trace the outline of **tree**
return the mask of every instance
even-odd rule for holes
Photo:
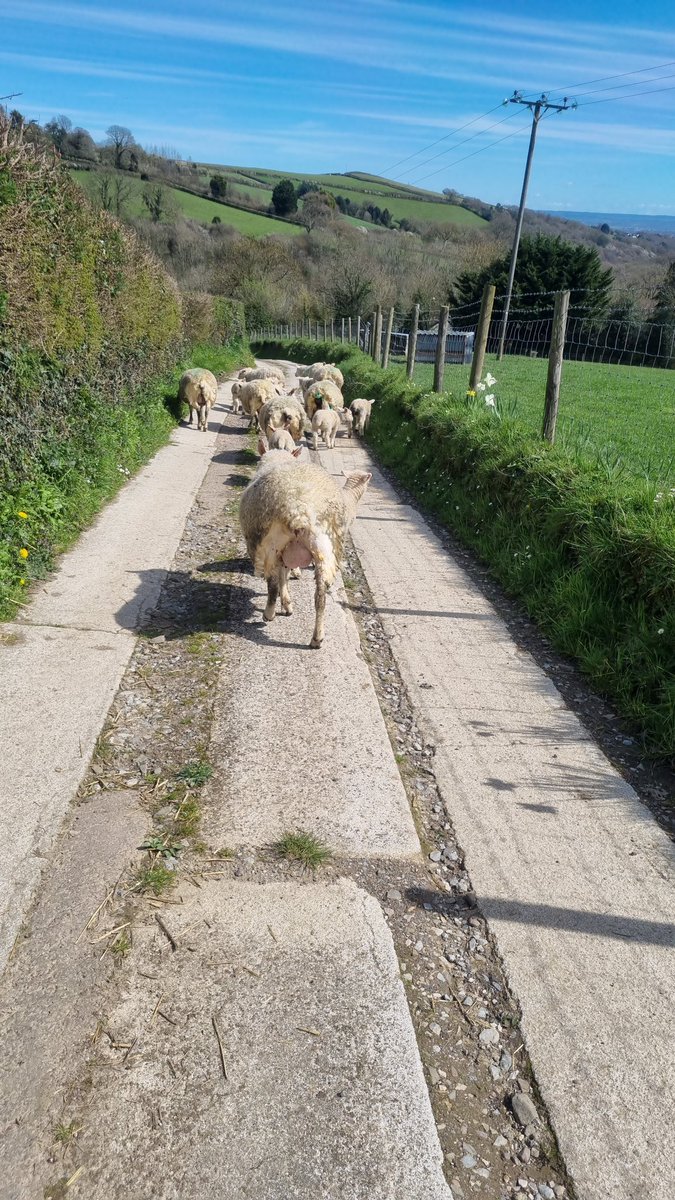
[[[63,144],[62,154],[66,157],[88,162],[98,162],[99,154],[93,139],[87,130],[80,128],[75,128],[66,138]]]
[[[96,194],[102,208],[108,212],[113,210],[112,173],[102,172],[96,174]]]
[[[669,266],[661,283],[657,289],[654,297],[655,303],[651,318],[655,328],[651,329],[648,345],[648,351],[656,356],[660,366],[672,366],[674,361],[673,354],[675,347],[675,260]]]
[[[586,319],[596,323],[603,320],[607,312],[613,280],[612,268],[604,268],[596,248],[564,241],[560,238],[540,234],[534,237],[524,237],[521,242],[513,287],[513,308],[527,308],[528,317],[550,316],[553,306],[553,291],[571,290],[571,306],[578,305],[583,308]],[[506,253],[481,270],[464,273],[457,278],[451,301],[458,306],[479,304],[485,283],[495,283],[498,297],[506,292],[510,258],[510,253]],[[459,325],[460,317],[455,316],[455,323]]]
[[[333,221],[337,207],[335,199],[327,193],[319,191],[307,193],[303,202],[301,217],[304,225],[308,232],[317,227],[324,227]]]
[[[114,157],[114,164],[117,169],[123,167],[123,157],[126,152],[130,152],[135,143],[133,135],[128,128],[117,125],[111,125],[106,132],[106,145],[113,149]]]
[[[145,188],[142,194],[142,198],[153,222],[158,222],[172,214],[174,208],[170,194],[164,186],[160,183]]]
[[[297,196],[292,182],[288,179],[284,179],[277,184],[272,193],[272,205],[276,214],[281,216],[285,216],[297,211]]]
[[[212,196],[217,199],[221,199],[225,197],[227,192],[228,181],[224,175],[220,174],[213,175],[209,182],[209,188]]]
[[[73,128],[72,121],[65,115],[59,114],[44,126],[45,131],[51,139],[58,150],[62,153],[65,140]]]

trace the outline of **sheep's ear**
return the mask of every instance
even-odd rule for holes
[[[267,448],[262,438],[259,438],[258,443],[258,452],[261,457],[264,456],[267,451]]]
[[[291,452],[292,453],[292,457],[297,458],[299,458],[302,452],[302,448],[301,447],[297,447],[296,449]]]

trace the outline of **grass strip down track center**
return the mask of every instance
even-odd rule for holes
[[[657,500],[655,486],[639,481],[609,481],[599,465],[570,460],[562,450],[532,436],[515,420],[501,419],[466,404],[464,397],[426,392],[407,382],[401,370],[385,371],[354,346],[298,340],[253,343],[256,355],[304,362],[325,361],[338,362],[345,377],[345,402],[360,396],[376,399],[366,440],[379,458],[424,507],[478,554],[509,594],[518,597],[558,650],[574,658],[590,680],[631,722],[650,752],[668,761],[675,757],[675,500],[670,496]]]

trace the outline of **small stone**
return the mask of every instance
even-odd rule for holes
[[[477,1168],[474,1174],[485,1179],[489,1178],[489,1168]]]
[[[386,894],[386,899],[393,901],[400,901],[402,898],[402,893],[397,889],[389,889]]]
[[[465,893],[469,891],[470,887],[470,882],[466,879],[460,879],[459,886],[458,884],[458,889],[461,893]]]
[[[520,1151],[519,1155],[520,1159],[524,1164],[528,1164],[530,1160],[531,1155],[530,1148],[525,1144]]]
[[[555,1195],[558,1200],[564,1200],[565,1194],[565,1188],[560,1185],[555,1185],[553,1189]]]
[[[528,1185],[528,1181],[520,1176],[517,1181],[519,1187],[526,1191]]]
[[[473,1169],[477,1164],[477,1159],[471,1155],[467,1154],[462,1157],[460,1161],[462,1167],[466,1169]]]
[[[511,1105],[515,1116],[520,1125],[524,1127],[539,1122],[538,1114],[534,1104],[528,1095],[522,1092],[516,1092],[511,1098]]]
[[[440,1081],[440,1075],[438,1069],[434,1067],[430,1067],[428,1071],[430,1084],[434,1086],[438,1085]]]
[[[483,1007],[479,1007],[476,1014],[480,1020],[487,1020],[488,1016],[488,1011]]]
[[[498,1149],[508,1145],[507,1139],[500,1134],[494,1139],[493,1146]]]
[[[479,1042],[484,1045],[493,1045],[499,1043],[499,1032],[494,1026],[490,1026],[489,1028],[482,1030],[479,1036]]]
[[[474,1003],[474,997],[468,995],[463,998],[462,1003],[466,1007],[471,1007]]]
[[[441,1026],[437,1023],[433,1023],[429,1025],[429,1029],[430,1033],[438,1037],[442,1032]]]
[[[440,850],[434,850],[429,854],[429,858],[432,862],[436,863],[440,862],[442,855]]]
[[[542,1199],[543,1200],[555,1200],[555,1193],[553,1189],[544,1183],[538,1183],[538,1192]]]
[[[502,1076],[502,1074],[499,1068],[492,1063],[490,1066],[490,1072],[492,1079],[496,1082],[500,1080]]]
[[[506,1072],[511,1070],[512,1064],[512,1056],[508,1051],[504,1050],[501,1055],[499,1064],[502,1071]]]

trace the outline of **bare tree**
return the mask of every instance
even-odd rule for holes
[[[308,232],[315,228],[326,227],[334,221],[336,216],[336,206],[333,198],[326,193],[318,191],[306,194],[302,207],[301,220]]]
[[[131,193],[131,186],[127,179],[123,176],[115,175],[112,182],[112,195],[114,212],[119,217],[123,216],[125,207]]]
[[[117,169],[123,167],[123,157],[125,152],[130,151],[135,144],[134,136],[128,128],[117,125],[111,125],[106,132],[106,145],[112,148],[114,155],[114,164]]]
[[[158,222],[173,215],[176,206],[171,193],[160,183],[147,186],[143,191],[142,198],[153,222]]]
[[[96,195],[101,207],[107,211],[112,211],[114,202],[113,200],[112,173],[102,172],[96,176]]]

